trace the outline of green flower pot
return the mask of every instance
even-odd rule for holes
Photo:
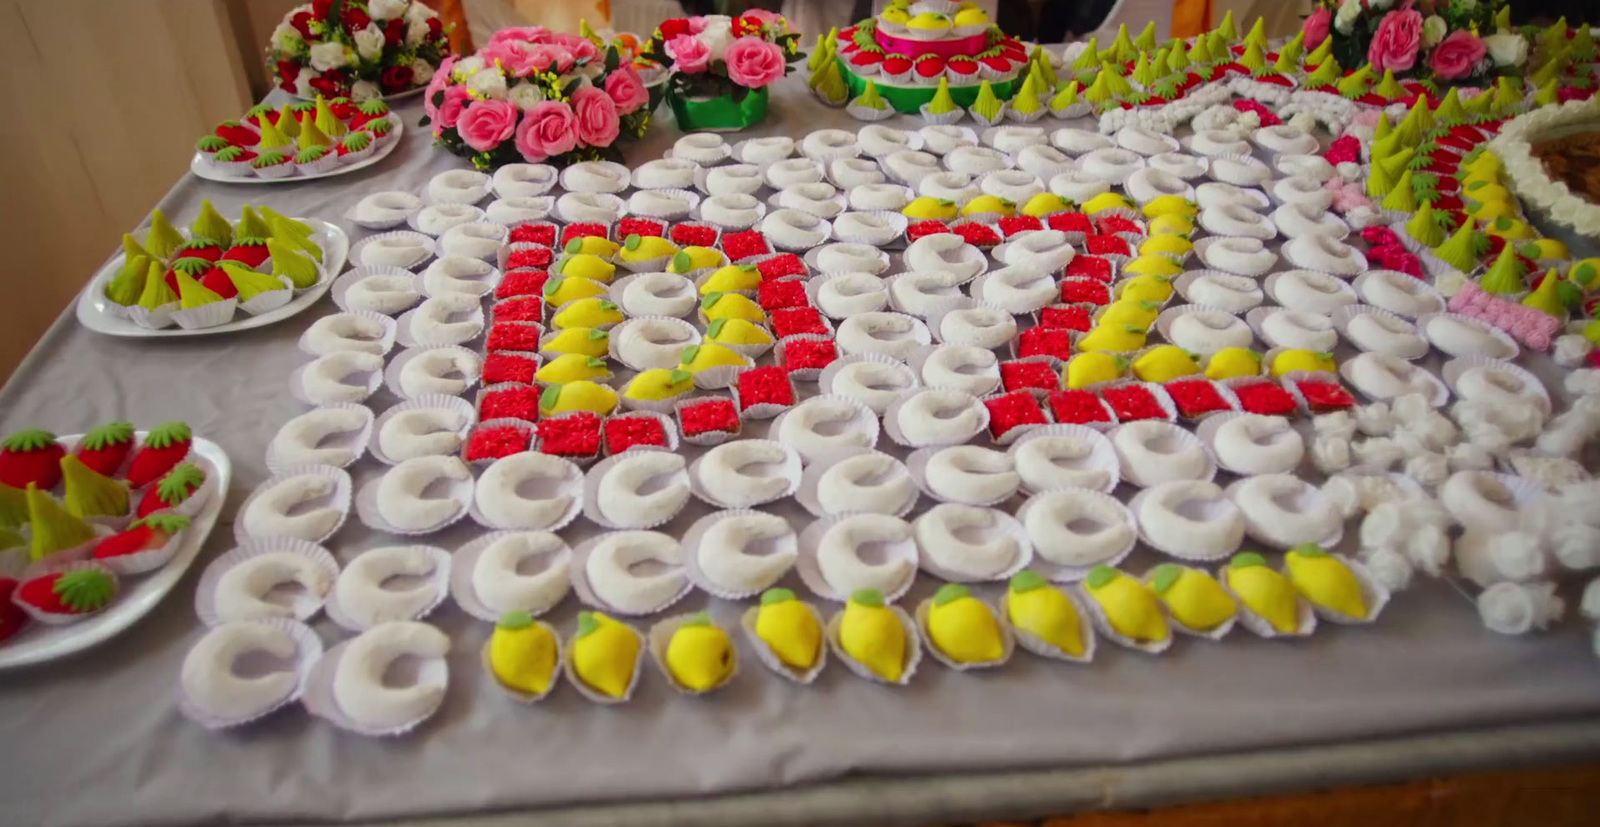
[[[744,130],[764,120],[767,114],[769,98],[767,87],[750,91],[741,102],[735,102],[731,96],[685,98],[668,88],[666,98],[682,131],[734,132]]]

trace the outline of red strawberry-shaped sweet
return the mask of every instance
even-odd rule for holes
[[[988,68],[992,71],[1001,75],[1008,74],[1012,70],[1013,61],[1001,55],[994,55],[988,57],[982,58],[978,61],[981,65]]]
[[[205,287],[220,295],[224,299],[235,298],[238,293],[237,287],[227,273],[219,267],[211,267],[198,281]]]
[[[933,54],[925,54],[916,59],[913,70],[916,76],[922,80],[931,81],[936,80],[944,74],[945,68],[945,62],[943,58]]]
[[[251,268],[257,268],[266,261],[270,254],[267,248],[265,239],[259,238],[236,238],[232,246],[221,256],[220,260],[235,262]]]
[[[60,616],[67,615],[87,616],[103,609],[117,593],[116,578],[108,571],[98,567],[87,567],[64,572],[49,573],[23,582],[16,588],[14,600],[37,614]]]
[[[1588,366],[1591,368],[1600,368],[1600,348],[1589,352],[1586,358]]]
[[[186,423],[173,421],[161,425],[151,430],[133,458],[126,478],[131,487],[139,488],[157,480],[175,467],[187,457],[192,445],[192,431]]]
[[[1274,73],[1253,78],[1258,82],[1286,87],[1293,86],[1293,81],[1287,76],[1282,74]]]
[[[256,130],[236,121],[225,121],[216,127],[215,134],[236,146],[245,147],[256,146],[260,140],[260,135]]]
[[[59,463],[67,451],[57,442],[54,434],[40,429],[28,429],[13,433],[0,442],[0,483],[18,489],[26,489],[30,483],[42,491],[50,491],[60,482],[62,474]]]
[[[110,477],[119,469],[134,447],[134,428],[130,422],[112,422],[90,431],[79,444],[75,452],[79,460],[86,466],[102,475]]]
[[[6,640],[18,633],[27,623],[29,619],[27,613],[12,602],[12,597],[19,584],[17,580],[9,578],[0,578],[0,641]]]
[[[171,258],[180,260],[184,258],[197,258],[202,259],[210,263],[214,263],[222,258],[223,250],[220,244],[214,240],[201,238],[195,238],[180,244],[174,251]]]
[[[350,120],[356,116],[359,112],[357,104],[347,97],[338,97],[329,101],[329,107],[333,115],[342,120]]]
[[[163,276],[168,286],[175,293],[179,292],[176,275],[179,271],[198,280],[213,268],[212,262],[202,258],[187,257],[176,259]]]
[[[253,111],[253,114],[247,114],[244,122],[255,126],[259,129],[262,121],[276,125],[279,120],[279,116],[278,111],[264,104],[256,108],[261,111]]]
[[[148,490],[139,502],[136,513],[140,519],[162,510],[175,508],[190,498],[205,481],[205,474],[200,467],[192,463],[183,463],[174,468],[161,478],[160,482]]]
[[[865,50],[858,50],[850,55],[849,62],[852,67],[858,70],[868,70],[875,69],[883,63],[884,59],[883,53]]]
[[[899,54],[887,54],[882,61],[882,71],[888,76],[899,76],[910,72],[913,68],[913,63],[909,57]]]
[[[969,56],[963,55],[957,55],[949,59],[946,63],[946,70],[953,80],[961,81],[961,85],[969,84],[971,79],[977,75],[979,68],[977,60]]]
[[[189,518],[175,513],[151,514],[134,522],[126,530],[102,540],[95,546],[92,555],[97,560],[121,557],[143,551],[162,548],[175,535],[190,525]]]

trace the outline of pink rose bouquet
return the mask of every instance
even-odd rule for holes
[[[266,54],[266,64],[275,86],[299,97],[349,97],[358,102],[398,94],[429,85],[442,63],[452,55],[448,28],[435,12],[418,0],[314,0],[291,9],[271,34]]]
[[[1347,72],[1369,63],[1376,75],[1391,70],[1396,76],[1459,83],[1473,79],[1483,79],[1516,67],[1494,59],[1490,47],[1496,38],[1521,39],[1521,34],[1503,31],[1496,19],[1508,4],[1508,0],[1317,0],[1302,27],[1306,47],[1310,50],[1331,39],[1333,56]]]
[[[737,17],[714,15],[664,20],[642,51],[672,69],[667,93],[685,98],[715,98],[729,95],[735,102],[742,101],[749,92],[763,89],[795,69],[795,64],[806,56],[798,48],[800,35],[790,30],[784,18],[774,13],[756,9]]]
[[[477,169],[490,170],[511,162],[567,164],[583,160],[618,159],[620,141],[638,139],[647,128],[653,110],[651,93],[643,73],[652,72],[664,79],[665,70],[636,54],[637,38],[625,35],[608,44],[600,39],[559,33],[538,26],[501,29],[474,56],[444,61],[425,92],[423,126],[431,123],[436,145],[469,159]]]

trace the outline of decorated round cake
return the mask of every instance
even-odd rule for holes
[[[917,113],[926,103],[936,110],[941,106],[972,107],[977,100],[986,80],[997,99],[1010,100],[1030,64],[1028,52],[1021,42],[1004,34],[975,3],[944,0],[897,0],[880,14],[839,32],[834,43],[851,98],[863,94],[870,79],[883,99],[900,112]]]

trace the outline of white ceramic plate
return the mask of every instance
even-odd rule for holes
[[[49,625],[32,622],[16,636],[0,644],[0,670],[35,664],[64,657],[96,645],[122,632],[147,614],[170,593],[196,559],[217,520],[227,495],[232,467],[225,452],[214,442],[197,437],[193,440],[191,458],[201,460],[218,484],[210,499],[195,517],[176,553],[164,566],[149,573],[119,578],[121,590],[113,603],[104,611],[83,621],[65,625]],[[84,435],[62,436],[59,441],[70,451]],[[139,431],[136,436],[141,441],[147,432]]]
[[[111,304],[104,294],[104,285],[116,275],[124,260],[124,255],[120,252],[98,270],[78,299],[75,311],[79,322],[91,330],[108,335],[138,338],[167,338],[211,335],[246,330],[266,326],[294,315],[316,303],[331,286],[334,279],[344,267],[350,248],[349,238],[339,226],[314,218],[297,218],[313,227],[313,237],[323,248],[322,274],[317,284],[302,292],[282,307],[253,317],[240,311],[228,324],[190,330],[175,326],[158,330],[141,327],[127,319],[114,316],[107,307]]]
[[[321,173],[305,174],[296,173],[282,178],[261,178],[253,175],[233,176],[224,174],[211,167],[199,151],[191,157],[190,172],[203,179],[224,183],[245,184],[272,184],[295,183],[341,175],[368,167],[383,159],[399,145],[404,132],[404,126],[400,117],[390,117],[393,128],[391,136],[384,145],[377,148],[367,158],[347,166],[339,166]]]
[[[390,95],[382,96],[376,99],[388,102],[406,100],[419,94],[427,89],[427,85],[422,85],[409,90]],[[315,100],[315,96],[308,97],[297,94],[291,96],[300,101],[310,101]]]

